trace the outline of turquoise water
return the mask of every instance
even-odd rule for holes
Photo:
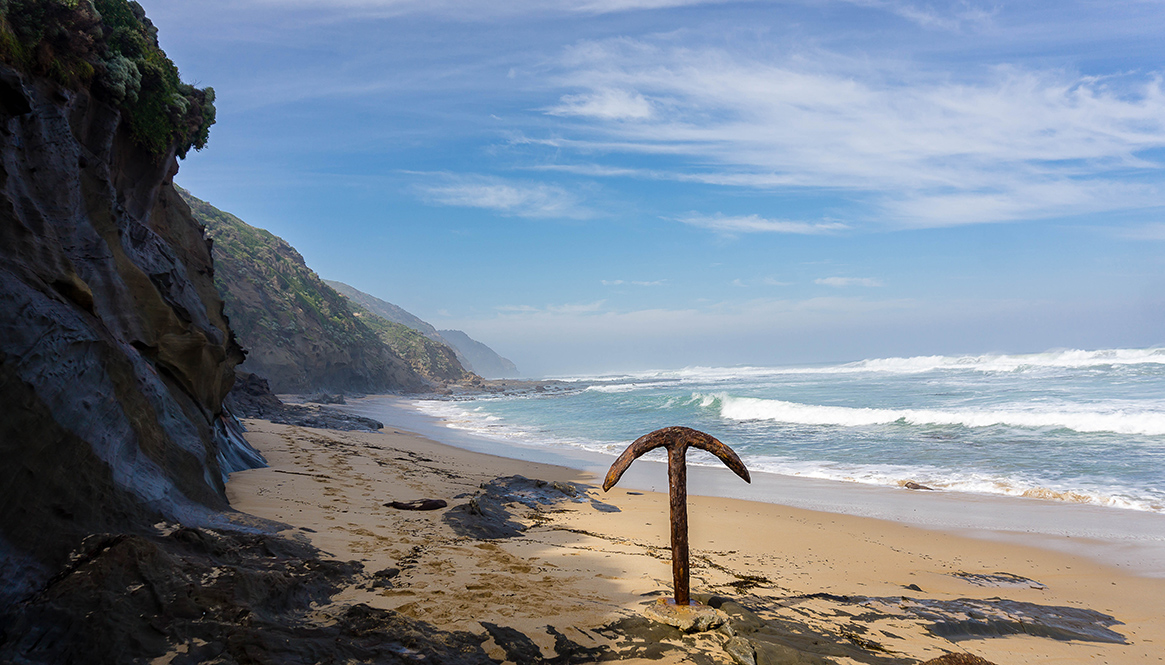
[[[666,425],[684,425],[707,431],[734,448],[752,471],[895,487],[911,480],[938,489],[1040,498],[1165,513],[1165,349],[1122,349],[1095,351],[1057,351],[1038,354],[875,359],[831,366],[690,368],[597,377],[566,377],[569,392],[453,400],[414,400],[412,405],[450,427],[485,437],[529,445],[576,448],[615,454],[640,435]],[[692,453],[692,464],[720,464],[702,452]]]

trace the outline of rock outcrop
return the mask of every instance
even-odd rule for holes
[[[353,313],[346,299],[322,282],[289,243],[265,230],[251,226],[180,189],[197,220],[206,226],[208,235],[214,241],[215,280],[226,301],[226,312],[248,356],[242,368],[266,378],[275,393],[340,392],[416,392],[430,389],[430,383],[380,340],[376,333]]]
[[[64,565],[68,552],[93,531],[138,532],[163,519],[197,526],[217,523],[227,505],[223,487],[225,435],[220,407],[243,356],[224,317],[207,240],[170,182],[177,169],[175,154],[189,147],[173,143],[160,153],[149,148],[133,133],[124,110],[100,90],[99,77],[69,86],[17,67],[0,64],[0,403],[0,560],[0,607],[28,594]]]

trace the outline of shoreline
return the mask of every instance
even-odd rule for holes
[[[754,472],[752,485],[746,485],[725,468],[689,464],[689,494],[745,500],[850,516],[878,519],[989,540],[1034,545],[1052,550],[1076,554],[1150,578],[1165,578],[1165,515],[1145,511],[1045,499],[949,491],[915,491],[886,486]],[[350,401],[337,409],[384,421],[387,428],[403,428],[455,448],[513,459],[562,466],[602,477],[615,456],[567,447],[533,446],[446,427],[435,418],[410,407],[408,396],[367,396]],[[666,466],[657,460],[641,459],[629,469],[619,486],[648,491],[666,488]]]
[[[669,651],[646,658],[642,641],[608,632],[613,622],[635,621],[644,605],[670,589],[666,496],[621,485],[605,494],[593,487],[599,479],[575,469],[467,451],[391,426],[377,433],[319,430],[248,420],[248,440],[266,455],[272,466],[232,474],[227,492],[235,509],[288,524],[291,531],[337,559],[361,561],[369,583],[346,589],[331,601],[394,610],[444,629],[484,634],[490,657],[513,660],[498,626],[520,632],[548,658],[559,648],[556,633],[582,649],[616,649],[634,662],[681,662],[694,649],[721,663],[728,636],[716,631],[694,637],[660,638]],[[839,663],[918,662],[949,652],[970,652],[996,663],[1150,662],[1165,639],[1165,582],[1072,554],[1018,543],[998,542],[895,522],[730,498],[691,496],[692,591],[732,599],[771,626],[795,626],[818,641],[785,643],[841,651],[823,653]],[[540,512],[510,504],[518,529],[512,537],[484,538],[458,530],[456,516],[496,478],[515,474],[578,485],[583,494]],[[1049,631],[1065,639],[1029,634],[996,635],[1038,627],[1042,611],[1080,613],[1088,629],[1116,635],[1125,643],[1097,642]],[[982,635],[942,635],[929,611],[964,616],[971,605],[987,613]],[[431,512],[397,511],[385,503],[441,497],[449,507]],[[767,632],[749,634],[759,653]]]

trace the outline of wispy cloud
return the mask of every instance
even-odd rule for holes
[[[447,321],[441,325],[462,325],[491,337],[518,339],[534,338],[564,340],[575,340],[592,336],[596,339],[655,338],[683,330],[685,334],[723,336],[728,329],[739,333],[792,329],[829,323],[852,322],[855,316],[870,315],[892,320],[902,311],[919,309],[922,305],[914,300],[891,299],[874,301],[855,298],[819,297],[806,299],[757,299],[741,302],[719,302],[700,307],[674,309],[656,308],[617,310],[603,308],[602,302],[578,305],[497,308],[498,312],[494,317]]]
[[[650,118],[653,112],[651,103],[641,94],[617,89],[606,89],[577,95],[564,95],[558,105],[549,108],[546,112],[555,115],[580,115],[613,120],[627,119],[642,120]]]
[[[883,286],[882,282],[878,280],[870,278],[830,277],[829,277],[827,278],[821,278],[814,280],[815,284],[841,288],[853,286],[870,287],[879,287]]]
[[[605,300],[599,300],[588,303],[553,304],[540,307],[529,305],[504,305],[495,307],[495,310],[505,315],[524,315],[539,314],[562,315],[584,315],[596,313],[602,310]]]
[[[660,286],[666,284],[668,280],[642,281],[617,279],[615,280],[601,280],[601,283],[605,286],[613,286],[628,285],[644,287],[649,287]]]
[[[709,4],[719,4],[730,0],[509,0],[505,2],[485,3],[474,0],[252,0],[252,4],[267,5],[277,5],[282,8],[317,8],[369,17],[387,18],[409,14],[431,14],[448,16],[462,20],[537,13],[605,14]]]
[[[954,2],[944,12],[932,6],[921,6],[913,3],[896,0],[844,0],[850,4],[882,10],[908,20],[926,28],[937,28],[947,30],[959,30],[968,25],[979,26],[987,23],[998,11],[997,7],[979,7],[966,2]]]
[[[773,219],[767,219],[755,214],[746,216],[728,216],[718,213],[712,216],[693,214],[677,219],[682,223],[730,235],[744,233],[778,233],[812,235],[827,234],[845,230],[849,228],[846,224],[834,222],[809,222]]]
[[[721,4],[743,0],[510,0],[506,2],[484,3],[477,0],[249,0],[248,4],[286,8],[317,8],[367,17],[392,17],[409,14],[445,15],[463,20],[517,15],[566,13],[596,15]],[[948,3],[944,6],[924,5],[898,0],[836,0],[836,4],[849,4],[884,11],[928,28],[959,29],[966,25],[983,23],[996,13],[994,8],[976,6],[964,0]]]
[[[435,181],[420,185],[418,189],[426,200],[442,205],[482,208],[496,211],[504,215],[532,218],[564,218],[583,219],[591,217],[593,213],[584,206],[578,196],[557,185],[535,182],[514,181],[492,176],[449,174],[421,174],[432,177]]]
[[[561,85],[568,90],[548,112],[573,119],[572,137],[556,139],[556,149],[595,154],[669,155],[672,165],[643,175],[767,189],[812,188],[849,191],[851,199],[865,202],[873,217],[901,226],[941,226],[1137,208],[1165,203],[1165,192],[1158,184],[1130,182],[1129,171],[1155,175],[1163,165],[1152,151],[1165,147],[1165,88],[1159,75],[1134,75],[1104,78],[1002,66],[959,75],[819,51],[795,53],[763,59],[723,49],[678,47],[666,40],[615,39],[577,44],[562,59]],[[694,216],[691,222],[733,231],[822,232],[822,225],[795,221]],[[579,168],[602,176],[602,163]]]
[[[1157,222],[1153,223],[1148,223],[1141,226],[1125,230],[1121,235],[1126,238],[1137,240],[1146,240],[1165,241],[1165,222]]]

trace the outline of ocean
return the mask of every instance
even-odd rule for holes
[[[665,425],[684,425],[708,432],[735,449],[751,471],[871,486],[903,487],[909,480],[938,490],[1093,505],[1165,514],[1165,349],[1065,350],[1023,355],[939,356],[871,359],[841,364],[777,367],[695,367],[600,376],[560,377],[568,390],[526,394],[407,402],[441,427],[486,441],[615,455],[637,437]],[[690,465],[720,465],[719,461],[700,451],[690,453]]]

